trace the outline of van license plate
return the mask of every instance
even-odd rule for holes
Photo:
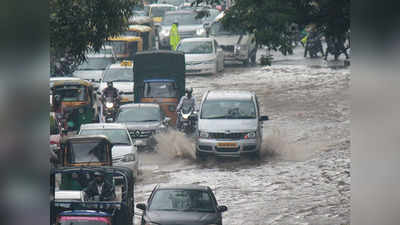
[[[219,142],[221,143],[217,143],[217,147],[226,148],[236,148],[238,147],[237,143],[225,142]]]

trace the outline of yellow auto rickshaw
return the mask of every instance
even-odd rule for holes
[[[133,60],[135,53],[143,51],[143,41],[141,37],[135,36],[120,36],[118,37],[113,37],[108,39],[107,44],[112,46],[118,60]]]
[[[155,33],[153,28],[149,26],[145,25],[129,25],[128,31],[125,32],[124,35],[129,36],[138,36],[142,38],[143,42],[143,51],[145,51],[153,49],[155,45]]]
[[[74,77],[54,77],[50,79],[50,103],[51,108],[50,111],[55,113],[55,114],[62,122],[63,128],[69,131],[74,131],[78,130],[81,124],[96,122],[98,121],[98,107],[96,99],[96,94],[94,88],[90,82]]]

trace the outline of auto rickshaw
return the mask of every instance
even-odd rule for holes
[[[50,78],[50,111],[55,113],[57,119],[62,120],[64,129],[70,131],[74,131],[78,130],[81,124],[96,122],[98,121],[98,114],[96,96],[94,88],[90,82],[74,77],[59,77],[55,78]]]
[[[155,46],[155,33],[152,27],[145,25],[129,25],[128,31],[125,32],[125,35],[130,36],[138,36],[142,38],[143,42],[143,51],[152,50]]]
[[[89,136],[76,136],[68,137],[63,140],[61,144],[61,151],[59,151],[58,158],[62,160],[61,165],[64,167],[71,167],[94,166],[112,166],[112,153],[111,155],[112,144],[106,136],[102,135],[91,135]]]
[[[135,36],[120,36],[118,37],[113,37],[108,39],[107,44],[112,46],[118,60],[133,60],[136,53],[139,52],[143,51],[143,41],[141,37]]]
[[[134,178],[131,170],[124,167],[72,167],[68,168],[59,168],[51,171],[50,178],[50,196],[57,196],[50,200],[50,211],[51,225],[69,225],[73,223],[75,225],[87,225],[88,221],[94,224],[109,225],[120,225],[133,224],[134,210]],[[59,192],[68,193],[72,197],[74,193],[78,193],[78,196],[88,196],[86,193],[90,183],[94,181],[95,173],[99,172],[104,175],[105,181],[112,185],[113,194],[113,199],[108,201],[101,200],[85,197],[67,199],[64,195],[61,199]],[[71,182],[75,185],[70,186]]]
[[[185,60],[183,52],[164,50],[162,51],[151,51],[138,53],[136,56],[135,66],[133,67],[134,73],[134,103],[158,103],[166,116],[171,118],[170,125],[176,125],[177,116],[176,109],[181,97],[185,94]]]

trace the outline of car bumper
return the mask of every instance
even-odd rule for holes
[[[213,74],[217,72],[216,69],[216,64],[214,63],[210,64],[204,64],[190,65],[186,65],[186,69],[185,74],[189,75],[196,74]]]
[[[199,138],[196,142],[196,148],[197,152],[204,154],[208,154],[217,156],[226,157],[240,157],[241,155],[258,152],[260,150],[261,142],[256,139],[227,140],[205,139]],[[230,145],[229,147],[222,147],[225,146]]]
[[[138,147],[139,148],[145,149],[148,148],[153,148],[155,147],[157,143],[154,137],[152,135],[151,137],[145,138],[135,139],[134,141],[134,145]]]

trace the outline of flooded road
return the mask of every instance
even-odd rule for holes
[[[245,158],[239,160],[231,159],[221,161],[211,160],[201,163],[195,161],[193,141],[181,134],[172,132],[158,136],[160,144],[158,153],[141,153],[141,174],[135,188],[135,202],[144,202],[156,184],[198,184],[210,186],[214,191],[219,204],[228,206],[228,211],[222,215],[224,224],[240,225],[245,224],[264,224],[333,225],[350,224],[350,97],[349,93],[350,69],[331,69],[320,59],[304,59],[298,54],[289,59],[279,59],[270,67],[245,67],[234,65],[227,67],[223,73],[213,76],[188,76],[186,85],[192,88],[198,104],[202,95],[208,89],[241,89],[255,91],[260,101],[262,114],[271,117],[264,124],[264,135],[261,161],[256,161]],[[140,224],[137,216],[135,224]]]

